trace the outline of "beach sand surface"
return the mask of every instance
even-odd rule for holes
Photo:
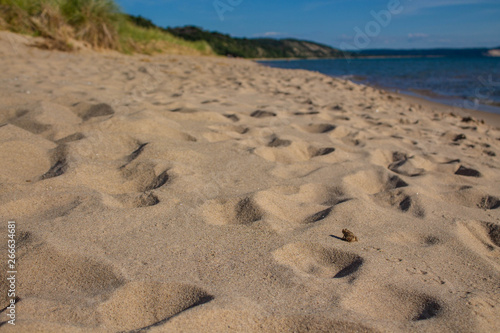
[[[497,332],[500,325],[500,135],[498,116],[484,122],[466,112],[307,71],[271,69],[246,60],[187,56],[132,56],[88,51],[65,53],[32,48],[33,38],[0,32],[0,218],[2,229],[0,287],[0,332]],[[7,220],[16,221],[16,326],[7,323]],[[343,241],[342,229],[349,229],[359,241]]]

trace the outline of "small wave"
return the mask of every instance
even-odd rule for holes
[[[341,79],[353,81],[360,82],[364,82],[368,81],[368,77],[367,76],[348,74],[350,75],[346,75],[336,76],[336,77]]]

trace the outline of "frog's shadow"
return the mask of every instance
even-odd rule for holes
[[[344,238],[336,236],[337,235],[328,235],[331,237],[342,241],[346,241]]]

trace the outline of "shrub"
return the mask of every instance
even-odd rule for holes
[[[117,30],[117,25],[119,18],[119,7],[111,0],[64,0],[60,7],[62,13],[70,25],[74,27],[75,31],[75,36],[79,39],[89,42],[94,47],[98,47],[116,49],[119,47],[119,40]]]
[[[59,2],[56,0],[0,0],[0,14],[3,19],[2,26],[15,32],[28,33],[47,38],[46,42],[40,42],[35,45],[47,48],[58,49],[67,51],[72,49],[68,41],[73,35],[73,29],[67,24],[65,19],[61,14],[59,10]]]

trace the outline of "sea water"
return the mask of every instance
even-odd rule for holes
[[[486,111],[500,114],[500,58],[490,57],[435,57],[417,58],[378,58],[344,59],[285,60],[275,61],[259,61],[259,63],[273,67],[316,71],[328,75],[404,93],[420,96],[432,100],[454,106]]]

